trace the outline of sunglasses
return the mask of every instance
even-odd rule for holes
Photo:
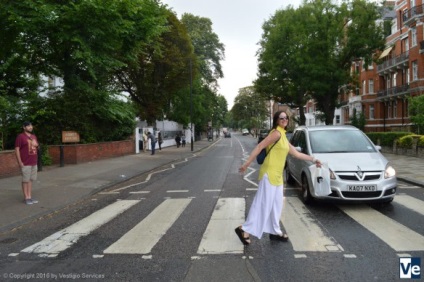
[[[288,117],[279,117],[280,120],[288,120]]]

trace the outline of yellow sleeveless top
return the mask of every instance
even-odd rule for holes
[[[283,171],[289,150],[289,144],[287,139],[285,130],[278,125],[277,128],[271,131],[270,134],[277,129],[280,133],[281,137],[275,145],[269,153],[269,151],[274,144],[274,143],[270,144],[267,148],[268,153],[263,164],[261,165],[259,173],[259,180],[261,180],[264,175],[267,174],[270,182],[273,186],[278,186],[283,184]]]

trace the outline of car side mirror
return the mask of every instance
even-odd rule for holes
[[[375,146],[378,151],[381,151],[382,147],[378,145]]]
[[[298,146],[294,148],[299,152],[302,152],[302,148]]]

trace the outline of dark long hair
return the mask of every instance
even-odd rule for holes
[[[290,120],[289,116],[286,111],[278,111],[274,114],[273,119],[273,124],[272,129],[276,129],[278,125],[279,117],[281,113],[285,113],[286,115],[289,119],[287,123],[287,126],[283,129],[286,129],[290,122]]]

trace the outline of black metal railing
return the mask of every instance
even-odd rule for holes
[[[423,14],[423,7],[424,5],[417,5],[419,6],[415,6],[410,9],[404,11],[403,14],[403,20],[404,24],[410,20],[418,16],[424,15]]]
[[[393,67],[395,67],[399,65],[409,61],[409,51],[407,51],[397,56],[387,60],[377,66],[377,70],[378,72],[382,72]]]
[[[408,91],[409,87],[409,84],[405,84],[400,86],[394,87],[387,89],[379,91],[378,90],[377,97],[379,98],[390,97],[399,95],[404,94]]]

